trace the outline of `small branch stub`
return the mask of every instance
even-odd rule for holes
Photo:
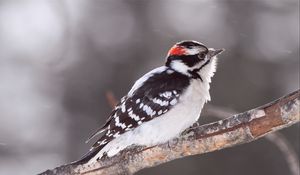
[[[91,166],[81,165],[65,165],[42,173],[43,175],[58,174],[83,174],[90,175],[94,174],[109,175],[117,175],[132,174],[142,169],[155,166],[176,159],[191,155],[201,154],[218,150],[253,141],[265,135],[299,122],[300,89],[270,103],[249,111],[235,115],[226,119],[200,126],[196,126],[187,130],[179,137],[165,143],[151,147],[136,146],[128,148],[117,155],[113,157],[105,159]]]

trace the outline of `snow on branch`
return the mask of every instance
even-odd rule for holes
[[[113,157],[104,159],[95,164],[89,166],[85,165],[64,165],[42,173],[42,175],[73,174],[78,174],[91,175],[95,174],[106,175],[120,175],[133,174],[142,169],[156,166],[160,164],[191,155],[197,155],[222,149],[245,143],[251,142],[268,134],[287,127],[299,122],[300,98],[300,89],[279,99],[265,105],[259,107],[230,117],[219,121],[199,126],[193,127],[187,130],[179,137],[162,144],[150,147],[136,146],[130,147]]]

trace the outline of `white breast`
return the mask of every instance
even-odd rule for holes
[[[183,95],[179,98],[179,103],[167,113],[157,118],[150,121],[135,129],[131,137],[132,140],[134,140],[135,144],[148,145],[152,145],[160,143],[165,142],[179,135],[184,130],[189,127],[197,121],[199,117],[204,104],[206,101],[210,100],[209,90],[208,92],[209,84],[208,86],[198,80],[194,80]]]

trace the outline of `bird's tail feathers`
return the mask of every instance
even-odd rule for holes
[[[102,128],[97,130],[92,134],[91,134],[87,140],[84,142],[87,143],[95,137],[100,134],[107,130],[106,128]]]

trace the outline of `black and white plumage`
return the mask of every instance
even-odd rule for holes
[[[78,163],[93,163],[105,155],[109,157],[113,156],[130,145],[143,145],[150,146],[164,142],[177,136],[183,131],[197,121],[204,103],[210,100],[209,89],[209,84],[216,69],[216,55],[224,50],[209,49],[201,43],[194,41],[183,41],[174,45],[170,50],[167,57],[166,65],[155,69],[146,74],[137,81],[127,95],[122,98],[120,103],[114,109],[106,122],[92,137],[97,135],[103,133],[101,137],[93,146],[90,150]]]

